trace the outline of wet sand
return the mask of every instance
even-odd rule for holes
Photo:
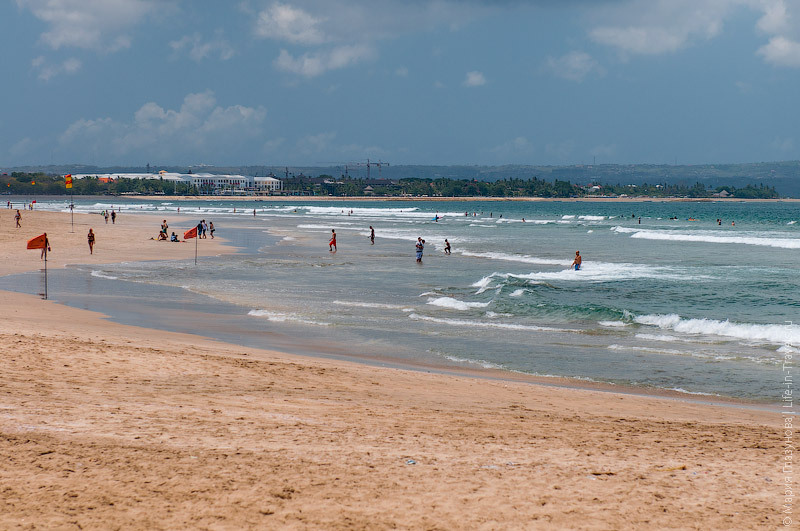
[[[203,338],[110,323],[97,314],[66,307],[28,295],[0,292],[4,317],[0,322],[0,489],[0,528],[127,529],[353,528],[476,529],[525,528],[636,529],[640,528],[749,529],[778,527],[783,497],[781,415],[745,408],[481,378],[377,367],[223,344]],[[59,231],[65,214],[23,213],[23,229],[13,229],[13,210],[0,213],[0,258],[7,273],[39,268],[39,252],[24,250],[24,240],[47,230],[54,248],[50,265],[193,256],[194,245],[148,241],[142,227],[156,235],[160,218],[124,214],[107,229],[99,216],[84,217],[73,238]],[[90,222],[107,248],[90,258],[84,235]],[[227,252],[225,246],[204,239],[207,253]],[[776,397],[780,392],[781,376],[776,373]]]

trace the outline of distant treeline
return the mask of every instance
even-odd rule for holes
[[[690,187],[682,184],[600,185],[581,186],[557,179],[552,182],[536,178],[509,178],[492,181],[467,180],[446,178],[406,178],[395,181],[384,179],[369,180],[344,176],[336,178],[329,175],[315,177],[297,176],[284,180],[284,194],[332,196],[367,196],[390,197],[410,196],[445,197],[537,197],[558,198],[602,196],[607,197],[676,197],[699,198],[723,197],[746,198],[780,198],[775,188],[763,185],[739,187],[725,186],[709,189],[699,182]],[[0,175],[0,190],[14,195],[111,195],[130,194],[161,195],[198,195],[198,190],[190,184],[154,179],[131,179],[121,178],[107,182],[94,177],[73,180],[73,190],[66,189],[64,176],[41,173],[14,172],[10,175]]]
[[[349,196],[379,196],[386,197],[409,196],[448,197],[538,197],[559,198],[600,196],[712,198],[717,197],[754,198],[780,198],[774,187],[748,185],[738,189],[732,186],[724,186],[708,189],[700,183],[690,186],[675,184],[643,185],[597,185],[579,186],[566,181],[557,180],[550,182],[533,177],[527,179],[509,178],[491,182],[442,178],[411,178],[394,181],[367,180],[344,177],[334,178],[328,175],[316,177],[293,177],[284,181],[284,191],[310,195]]]
[[[187,183],[177,183],[160,179],[133,179],[121,178],[106,182],[94,177],[88,177],[80,179],[73,179],[73,186],[71,190],[65,188],[65,179],[63,175],[52,175],[41,173],[14,172],[9,175],[0,175],[0,190],[11,194],[22,195],[67,195],[71,193],[75,195],[118,195],[123,194],[162,195],[198,195],[195,187]]]

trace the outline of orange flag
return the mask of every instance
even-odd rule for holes
[[[73,181],[72,176],[71,174],[67,174],[65,177],[65,187],[68,189],[72,188],[72,183]]]
[[[47,235],[45,233],[41,235],[28,240],[27,245],[27,249],[41,249],[45,248],[47,240]]]
[[[196,238],[197,236],[197,227],[194,227],[184,233],[184,239]]]

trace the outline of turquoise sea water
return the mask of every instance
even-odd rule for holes
[[[163,261],[74,268],[73,274],[92,282],[124,281],[125,286],[169,286],[228,304],[264,332],[264,346],[269,346],[269,331],[327,342],[354,353],[391,361],[411,360],[433,364],[489,367],[540,375],[560,376],[704,394],[765,400],[776,399],[782,390],[780,364],[800,347],[800,298],[798,292],[800,241],[800,205],[793,203],[634,203],[387,201],[318,202],[299,199],[276,202],[76,200],[76,212],[98,212],[113,205],[124,216],[132,212],[159,212],[174,228],[187,229],[203,218],[214,222],[218,233],[243,249],[237,254],[193,262]],[[38,209],[67,210],[66,201],[40,200]],[[427,240],[422,264],[414,262],[416,237]],[[569,268],[576,250],[584,257],[581,272]],[[338,234],[338,252],[327,251],[331,228]],[[452,243],[453,255],[443,254],[445,237]],[[369,225],[375,227],[376,244],[370,245]]]

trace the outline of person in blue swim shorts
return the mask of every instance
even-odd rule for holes
[[[574,270],[576,271],[580,270],[582,261],[582,258],[578,250],[576,253],[573,263],[570,265],[574,266]]]

